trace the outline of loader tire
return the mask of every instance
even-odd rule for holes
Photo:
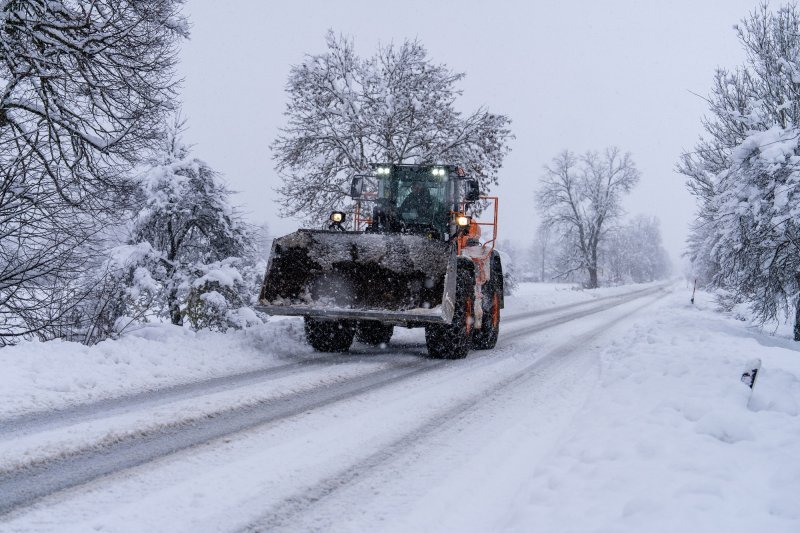
[[[385,324],[374,321],[362,321],[357,324],[355,331],[355,339],[362,343],[374,346],[378,346],[382,344],[388,344],[393,334],[394,326],[390,324]]]
[[[494,348],[498,340],[500,325],[500,310],[502,306],[502,296],[503,284],[502,271],[498,268],[492,267],[491,278],[484,286],[482,296],[484,302],[482,326],[480,329],[475,329],[473,336],[473,348],[478,349],[490,349]]]
[[[433,324],[425,326],[425,337],[429,355],[434,358],[445,359],[460,359],[466,357],[471,346],[473,318],[472,306],[474,301],[474,276],[471,271],[459,268],[457,277],[454,316],[451,324]]]
[[[351,324],[346,321],[338,320],[324,320],[305,317],[305,330],[306,338],[311,346],[317,351],[324,352],[344,352],[348,351],[352,343],[355,331]]]

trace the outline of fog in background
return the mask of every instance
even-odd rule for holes
[[[287,100],[284,90],[289,68],[302,62],[305,54],[324,53],[327,29],[353,37],[360,55],[371,55],[379,44],[417,38],[425,45],[432,60],[468,74],[461,86],[465,92],[457,105],[466,112],[485,104],[491,111],[510,115],[515,139],[501,175],[501,185],[491,193],[501,196],[500,236],[527,246],[537,224],[534,194],[542,166],[565,147],[577,152],[617,145],[633,154],[643,178],[625,203],[628,214],[651,214],[660,217],[665,246],[677,265],[695,205],[674,168],[682,149],[691,149],[700,133],[706,103],[693,93],[707,95],[716,66],[733,67],[744,59],[732,27],[758,4],[740,0],[655,2],[619,1],[536,2],[418,1],[395,3],[368,1],[233,1],[189,0],[185,8],[192,22],[192,39],[182,45],[183,111],[188,120],[187,140],[195,145],[195,154],[223,174],[253,223],[267,222],[276,236],[295,230],[299,221],[279,218],[274,190],[280,183],[273,167],[269,145],[284,122],[282,114]]]

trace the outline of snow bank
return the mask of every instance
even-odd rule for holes
[[[602,373],[598,385],[560,443],[543,466],[532,472],[530,481],[511,510],[507,530],[528,532],[534,523],[540,531],[628,531],[632,532],[717,531],[800,531],[800,424],[797,416],[800,397],[800,345],[745,329],[745,324],[711,312],[710,294],[697,293],[699,308],[689,305],[690,293],[677,292],[660,313],[637,319],[632,330],[601,353]],[[760,357],[763,365],[753,392],[739,380],[749,360]]]
[[[134,331],[118,340],[107,340],[91,346],[66,341],[26,342],[0,350],[0,362],[4,370],[0,374],[0,419],[28,412],[51,409],[137,392],[264,367],[285,354],[311,352],[304,340],[301,321],[276,320],[265,324],[243,330],[222,333],[203,330],[197,332],[173,325],[150,325]]]

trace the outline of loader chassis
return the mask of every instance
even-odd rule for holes
[[[257,308],[270,314],[304,316],[307,341],[318,351],[347,351],[354,339],[373,345],[389,343],[394,326],[425,327],[426,341],[430,355],[438,358],[464,358],[471,347],[482,349],[494,347],[499,331],[500,310],[503,306],[503,284],[501,259],[494,250],[497,230],[497,198],[478,196],[476,182],[468,179],[460,168],[453,166],[375,165],[373,174],[353,178],[353,192],[355,203],[350,218],[351,231],[343,231],[344,213],[334,212],[329,230],[302,229],[274,240]],[[479,222],[468,217],[466,212],[479,200],[494,207],[494,222]],[[492,226],[491,239],[481,243],[481,226]]]

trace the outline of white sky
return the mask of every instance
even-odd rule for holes
[[[301,63],[305,54],[324,53],[326,29],[352,36],[361,55],[370,55],[380,43],[419,37],[433,61],[467,73],[460,108],[468,112],[481,105],[510,116],[516,137],[496,191],[501,197],[500,236],[528,245],[536,225],[533,196],[543,165],[564,148],[579,152],[614,145],[631,152],[644,177],[625,203],[629,214],[652,214],[660,217],[665,245],[677,263],[695,206],[674,166],[682,149],[691,149],[700,133],[706,103],[688,91],[707,95],[716,66],[733,67],[744,58],[732,27],[758,4],[753,0],[637,1],[632,0],[555,2],[515,1],[334,1],[189,0],[185,8],[192,23],[192,39],[183,45],[180,73],[185,79],[182,95],[189,128],[186,141],[195,144],[195,154],[223,173],[252,222],[268,222],[274,234],[289,233],[298,227],[298,221],[278,219],[273,189],[279,185],[268,148],[282,122],[286,99],[284,89],[290,65]]]

